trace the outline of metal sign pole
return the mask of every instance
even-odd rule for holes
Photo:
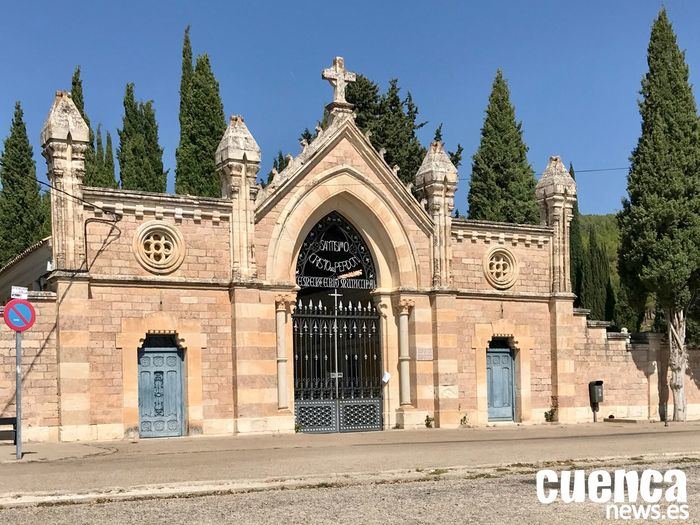
[[[16,459],[20,460],[22,456],[21,411],[21,387],[22,377],[21,354],[21,344],[22,334],[18,330],[16,333],[16,395],[16,431],[15,435],[16,445]]]

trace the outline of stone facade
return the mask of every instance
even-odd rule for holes
[[[100,440],[139,436],[139,352],[149,337],[170,336],[183,358],[184,435],[295,431],[294,338],[292,320],[300,289],[295,276],[298,255],[308,234],[322,218],[335,211],[347,219],[367,244],[377,273],[370,295],[379,312],[381,361],[388,378],[381,395],[383,428],[423,427],[428,416],[440,427],[490,423],[487,350],[495,339],[508,345],[513,357],[513,422],[543,423],[545,411],[555,407],[559,422],[590,421],[587,381],[605,380],[604,415],[655,419],[667,401],[667,346],[659,337],[631,342],[626,334],[611,334],[574,308],[569,277],[569,225],[577,188],[558,157],[552,157],[537,186],[543,224],[536,226],[493,223],[452,218],[457,172],[439,142],[432,143],[414,181],[420,202],[358,128],[342,90],[353,78],[339,58],[323,75],[335,88],[328,126],[263,189],[255,183],[262,152],[242,117],[232,117],[215,156],[223,195],[216,199],[83,187],[87,129],[68,93],[58,92],[41,136],[52,186],[53,235],[0,270],[0,293],[7,295],[10,284],[29,284],[40,322],[25,336],[25,438],[31,440]],[[0,331],[0,415],[14,414],[14,345],[10,332]],[[688,377],[689,415],[700,416],[700,388]],[[691,369],[700,366],[697,351],[691,351]]]

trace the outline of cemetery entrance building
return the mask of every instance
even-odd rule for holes
[[[540,211],[540,224],[512,224],[456,217],[454,206],[460,176],[441,140],[426,144],[422,164],[397,165],[346,99],[346,88],[357,78],[338,56],[321,72],[334,91],[315,116],[323,119],[300,143],[301,148],[260,178],[266,160],[249,125],[240,115],[231,116],[213,158],[220,195],[207,197],[86,186],[85,159],[93,135],[68,91],[57,92],[39,139],[51,187],[51,234],[0,267],[0,304],[10,297],[12,285],[27,285],[38,323],[24,335],[27,363],[22,389],[27,410],[22,435],[29,441],[109,440],[167,436],[362,431],[396,428],[455,428],[506,420],[528,425],[553,418],[562,423],[592,420],[587,384],[595,379],[605,381],[605,412],[619,418],[658,418],[660,401],[669,395],[665,372],[669,345],[658,338],[631,339],[587,318],[588,311],[575,308],[570,276],[569,226],[576,201],[576,185],[559,156],[551,157],[533,192]],[[14,335],[0,330],[0,416],[14,415]],[[700,387],[688,376],[688,417],[700,417]],[[693,352],[688,367],[697,370],[700,360]]]
[[[375,268],[369,249],[359,233],[340,213],[332,212],[319,221],[304,240],[297,264],[297,284],[301,287],[293,317],[294,395],[297,428],[303,432],[345,432],[363,430],[380,430],[382,426],[382,376],[379,317],[369,292],[375,288]]]

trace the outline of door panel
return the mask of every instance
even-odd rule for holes
[[[139,351],[139,399],[140,437],[169,437],[182,435],[184,426],[183,411],[183,398],[182,355],[176,348],[147,348]]]
[[[487,352],[487,384],[488,410],[489,420],[513,420],[514,412],[514,383],[513,358],[511,349],[497,348],[489,348]]]

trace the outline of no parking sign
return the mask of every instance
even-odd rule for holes
[[[6,325],[15,332],[16,336],[16,394],[15,398],[16,414],[16,459],[22,459],[22,436],[21,413],[22,405],[21,400],[22,368],[21,362],[22,352],[21,347],[22,333],[32,327],[36,320],[36,313],[34,308],[30,302],[25,299],[17,298],[9,301],[4,308],[3,315]]]
[[[4,319],[8,327],[16,332],[22,332],[27,330],[32,327],[36,320],[36,316],[35,309],[29,301],[22,299],[13,299],[7,303],[4,309]]]

